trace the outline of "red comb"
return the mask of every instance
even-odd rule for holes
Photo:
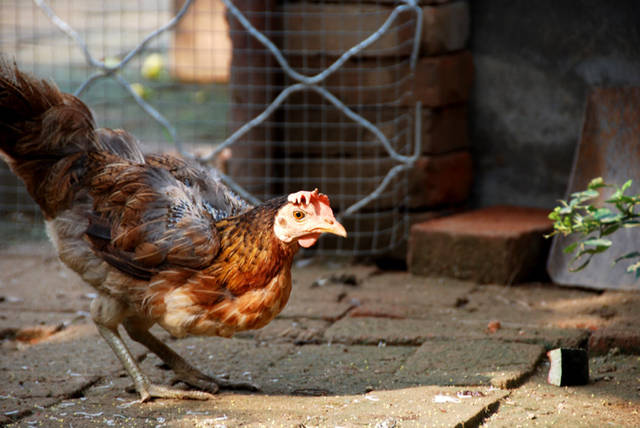
[[[319,193],[317,188],[312,191],[301,191],[293,193],[288,196],[288,201],[297,205],[303,204],[306,205],[311,204],[317,201],[318,202],[328,205],[330,204],[329,199],[325,194]]]

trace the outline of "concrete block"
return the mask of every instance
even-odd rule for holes
[[[439,5],[422,6],[423,22],[421,44],[421,55],[425,56],[434,55],[455,51],[465,48],[469,36],[470,26],[470,22],[469,7],[467,1],[456,1]]]
[[[551,223],[547,216],[548,212],[544,209],[507,206],[496,206],[417,224],[412,227],[409,241],[408,262],[410,270],[413,274],[431,276],[445,276],[487,283],[509,284],[531,278],[538,275],[543,275],[544,263],[548,249],[548,243],[542,236],[551,230]]]
[[[338,56],[370,36],[387,20],[393,9],[392,7],[369,4],[346,4],[316,3],[304,2],[287,2],[281,6],[283,31],[282,44],[285,54],[314,54],[323,53]],[[407,56],[411,53],[415,27],[415,14],[410,11],[405,11],[400,13],[388,31],[375,42],[360,52],[357,56]]]
[[[467,50],[457,53],[438,56],[421,58],[416,65],[415,78],[413,87],[415,98],[422,102],[423,106],[430,107],[435,107],[463,102],[469,98],[473,77],[473,62],[471,53]]]

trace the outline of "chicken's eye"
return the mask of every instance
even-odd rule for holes
[[[295,211],[294,210],[293,215],[296,220],[301,220],[305,217],[305,213],[301,211]]]

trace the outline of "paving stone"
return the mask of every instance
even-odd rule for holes
[[[440,5],[426,6],[422,7],[423,24],[421,42],[421,55],[425,56],[438,54],[460,50],[465,47],[469,36],[470,28],[470,24],[469,7],[467,1],[454,1]]]
[[[503,326],[494,333],[490,333],[487,328],[488,322],[484,320],[463,319],[458,313],[448,314],[443,312],[425,311],[422,319],[409,319],[401,317],[402,312],[395,306],[396,312],[389,312],[388,308],[382,309],[379,313],[367,314],[367,309],[373,306],[365,306],[361,312],[354,311],[328,328],[324,334],[324,340],[331,343],[360,344],[419,345],[430,340],[439,340],[492,339],[501,341],[540,345],[547,349],[558,347],[585,347],[589,339],[589,331],[574,329],[563,329],[540,326],[515,326],[509,325]]]
[[[378,317],[374,318],[352,317],[343,318],[327,329],[324,335],[326,341],[330,343],[361,344],[375,345],[379,344],[394,345],[419,345],[432,338],[448,338],[453,337],[460,332],[460,327],[450,323],[435,315],[428,319],[395,319]],[[480,338],[484,337],[484,332],[468,333],[468,335]]]
[[[195,367],[207,374],[217,376],[226,376],[233,381],[254,383],[267,390],[273,391],[267,371],[287,355],[295,351],[296,347],[291,344],[274,344],[236,338],[231,339],[216,337],[191,337],[177,340],[163,340],[167,345]],[[88,390],[85,395],[89,397],[105,394],[108,389],[110,394],[132,400],[137,399],[137,394],[124,392],[132,383],[128,376],[119,377],[111,376],[105,377],[104,381]],[[142,371],[154,382],[164,385],[168,385],[174,375],[171,370],[164,368],[163,362],[151,352],[140,365]]]
[[[2,393],[0,396],[0,426],[7,426],[12,422],[20,420],[31,415],[35,415],[35,418],[39,419],[41,417],[40,412],[50,406],[60,401],[60,398],[50,397],[34,397],[18,398]]]
[[[350,317],[375,317],[429,319],[453,310],[459,300],[467,296],[475,284],[444,278],[430,278],[426,280],[406,273],[385,273],[367,278],[361,285],[350,292],[347,297],[359,305],[348,313]]]
[[[492,340],[428,340],[407,361],[404,367],[400,369],[396,375],[422,384],[455,385],[491,385],[501,388],[512,388],[518,386],[535,368],[538,361],[544,353],[544,348],[539,345],[503,342]]]
[[[325,320],[304,318],[277,318],[266,326],[259,330],[243,332],[235,335],[236,338],[250,338],[259,342],[263,342],[271,344],[278,343],[293,343],[297,345],[311,343],[320,343],[323,338],[323,333],[330,324],[330,322]]]
[[[542,209],[506,206],[497,206],[433,220],[412,226],[409,242],[408,263],[411,272],[418,275],[437,276],[448,276],[485,283],[509,284],[544,274],[544,265],[548,249],[548,242],[542,236],[551,229],[551,224],[547,217],[548,212]]]
[[[347,346],[339,344],[325,345],[309,345],[297,348],[297,350],[280,361],[268,371],[267,378],[271,377],[269,383],[278,385],[265,385],[265,388],[275,388],[280,392],[297,395],[316,395],[359,394],[372,389],[386,389],[391,387],[394,375],[396,371],[416,349],[415,347],[393,347],[385,348],[374,346]],[[349,378],[349,382],[340,382],[339,379]]]
[[[50,243],[46,241],[38,244],[24,245],[18,248],[12,247],[12,251],[6,250],[0,253],[0,297],[0,312],[25,310],[30,311],[49,311],[74,313],[78,311],[87,312],[95,290],[81,280],[77,274],[62,264],[54,253]],[[32,288],[43,282],[47,283],[47,287],[38,288],[38,292],[34,293]]]
[[[56,313],[36,311],[13,310],[9,309],[0,314],[0,340],[11,340],[16,339],[15,335],[21,331],[29,330],[33,330],[35,334],[39,328],[44,335],[36,338],[36,334],[33,338],[35,342],[41,339],[47,339],[52,337],[45,332],[57,334],[62,331],[73,322],[88,322],[85,316],[67,313]],[[17,337],[18,341],[28,342],[27,337],[21,339]]]
[[[351,302],[343,299],[349,286],[331,284],[324,286],[313,286],[314,281],[321,279],[325,276],[311,271],[305,271],[305,269],[295,269],[292,275],[294,283],[289,301],[279,316],[281,318],[308,318],[331,321],[338,319],[344,315],[348,310],[354,306]],[[333,272],[337,275],[343,270],[334,270]]]
[[[12,400],[37,399],[47,401],[50,397],[58,400],[78,394],[104,376],[113,376],[121,370],[121,365],[104,340],[98,336],[97,331],[91,324],[85,328],[68,329],[65,337],[58,337],[57,340],[14,349],[3,347],[3,355],[0,359],[0,377],[4,378],[2,392],[6,398],[0,401],[2,408],[13,405]],[[137,344],[129,343],[132,353],[137,356],[144,354],[145,350]]]
[[[494,333],[489,334],[485,329],[488,337],[505,341],[540,345],[548,350],[560,347],[575,348],[585,348],[589,342],[590,332],[585,330],[577,329],[566,329],[538,327],[529,326],[527,327],[503,327]]]

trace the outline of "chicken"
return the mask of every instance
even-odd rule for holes
[[[219,388],[254,388],[251,384],[236,384],[206,375],[191,365],[148,331],[151,326],[158,324],[174,336],[203,335],[230,337],[236,332],[264,327],[283,309],[290,295],[292,260],[299,248],[312,246],[323,232],[346,237],[346,230],[334,217],[328,197],[316,191],[301,191],[252,207],[232,193],[217,177],[215,170],[209,170],[195,162],[167,155],[144,155],[135,137],[122,130],[98,129],[87,106],[74,96],[60,92],[54,85],[23,73],[14,65],[0,61],[0,153],[15,174],[23,180],[28,191],[44,213],[47,232],[61,260],[98,292],[91,304],[91,316],[99,331],[130,375],[141,401],[153,398],[209,399]],[[153,384],[140,369],[118,332],[121,324],[129,336],[157,355],[175,372],[176,379],[196,389],[184,390]]]

